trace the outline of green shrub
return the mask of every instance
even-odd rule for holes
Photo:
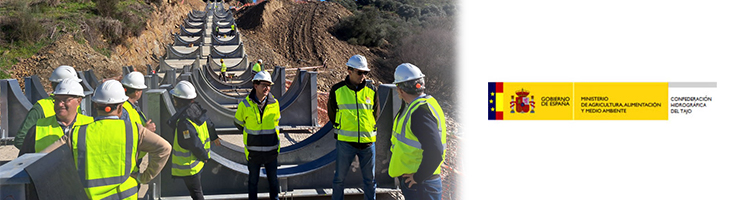
[[[398,8],[397,13],[401,16],[408,19],[418,17],[420,13],[420,9],[417,7],[407,4],[401,4]]]
[[[99,39],[97,35],[101,34],[103,39],[107,40],[107,44],[114,45],[120,44],[124,39],[123,33],[123,29],[124,25],[121,21],[107,17],[108,18],[100,17],[95,17],[87,21],[88,28],[87,32],[89,34],[87,38],[88,41],[95,41]],[[98,44],[94,44],[95,47],[103,48],[105,46]]]
[[[0,29],[4,34],[4,40],[12,42],[34,42],[40,39],[45,34],[46,30],[39,20],[33,15],[39,10],[35,7],[32,7],[28,2],[21,0],[12,0],[5,3],[3,6],[8,6],[7,8],[9,13],[14,13],[6,18],[2,24],[0,24]]]
[[[352,0],[330,0],[330,2],[338,3],[339,4],[346,8],[348,10],[352,12],[355,12],[357,9],[357,4]]]
[[[118,17],[122,22],[124,26],[123,34],[130,36],[135,36],[140,35],[140,34],[144,29],[145,31],[146,24],[146,20],[148,20],[144,17],[141,17],[134,13],[130,12],[122,12]]]
[[[121,0],[94,0],[98,12],[101,16],[108,17],[113,17],[116,13],[117,15],[118,11],[117,6],[120,1]]]

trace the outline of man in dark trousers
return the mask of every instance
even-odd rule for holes
[[[235,125],[239,130],[243,131],[243,141],[245,145],[245,154],[248,164],[249,175],[248,184],[248,198],[251,200],[257,199],[258,183],[261,166],[265,167],[269,188],[269,198],[278,200],[279,187],[279,183],[277,175],[278,163],[277,157],[280,149],[279,134],[279,120],[281,117],[279,103],[270,92],[270,89],[273,84],[270,74],[266,71],[261,71],[253,77],[253,89],[245,99],[239,104],[235,117]]]
[[[396,84],[399,96],[405,103],[401,107],[395,119],[391,139],[392,146],[391,150],[392,154],[388,170],[389,175],[399,180],[402,193],[405,199],[428,199],[433,200],[441,198],[442,188],[442,183],[440,175],[441,167],[445,157],[446,131],[445,115],[435,98],[424,93],[425,87],[424,75],[419,68],[409,63],[403,63],[396,68],[394,75],[394,84]]]
[[[171,172],[173,177],[182,178],[186,185],[192,199],[204,199],[202,190],[201,179],[201,173],[205,163],[211,158],[209,152],[212,140],[215,145],[220,145],[220,141],[216,133],[215,126],[206,115],[206,111],[194,100],[197,96],[194,86],[190,83],[186,81],[181,81],[170,91],[177,113],[168,120],[168,125],[176,130],[173,143],[172,164]]]
[[[365,79],[370,70],[367,66],[367,62],[364,56],[354,55],[346,62],[348,75],[344,80],[332,86],[329,94],[328,111],[329,119],[333,123],[335,132],[337,157],[336,162],[336,169],[333,181],[332,200],[343,200],[345,178],[355,157],[359,157],[359,166],[362,172],[364,197],[368,200],[374,200],[376,184],[375,177],[375,158],[376,122],[379,104],[375,87]]]

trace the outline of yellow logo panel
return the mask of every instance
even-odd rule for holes
[[[575,115],[576,120],[668,120],[668,83],[575,83],[576,108]]]
[[[488,84],[489,104],[488,119],[493,120],[667,120],[669,112],[669,83],[663,82],[528,82],[491,82]]]
[[[527,83],[504,82],[504,100],[503,105],[505,120],[573,120],[573,83],[525,82]]]

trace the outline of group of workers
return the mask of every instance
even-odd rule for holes
[[[394,119],[391,137],[391,157],[387,171],[390,177],[397,178],[402,194],[407,200],[416,199],[441,199],[442,194],[441,167],[444,160],[446,148],[446,129],[445,116],[438,102],[431,96],[424,93],[426,87],[424,75],[418,67],[409,63],[403,63],[396,67],[394,74],[394,83],[400,99],[404,102]],[[364,197],[369,200],[375,200],[375,162],[377,130],[376,122],[379,112],[379,102],[376,88],[371,83],[366,81],[366,77],[370,71],[365,56],[353,55],[346,64],[348,75],[344,80],[332,86],[329,93],[328,116],[335,128],[336,148],[337,154],[335,175],[333,181],[333,200],[342,200],[344,195],[344,181],[354,157],[358,158],[363,180]]]
[[[235,24],[231,24],[230,27],[230,31],[226,33],[230,34],[228,35],[230,36],[235,36],[236,34],[236,28]],[[214,30],[215,34],[217,34],[221,33],[219,28],[221,27],[217,25],[216,25]],[[227,35],[225,33],[224,37],[225,39]]]
[[[220,60],[220,77],[222,81],[227,82],[231,79],[229,77],[227,74],[227,66],[225,63],[223,58],[221,59]],[[253,73],[257,74],[258,73],[264,69],[262,61],[262,59],[258,59],[258,61],[252,66]]]
[[[19,156],[26,153],[47,152],[64,145],[72,149],[77,171],[86,193],[90,199],[136,199],[139,184],[151,181],[165,165],[171,154],[171,176],[183,179],[192,199],[203,199],[201,172],[210,158],[211,145],[221,145],[213,123],[206,115],[206,111],[195,100],[197,94],[191,82],[179,81],[169,92],[177,112],[165,124],[175,130],[172,145],[156,133],[156,125],[142,113],[137,103],[146,87],[143,74],[132,72],[124,76],[121,82],[108,80],[99,85],[91,98],[95,105],[96,118],[80,114],[80,104],[84,96],[83,89],[73,67],[63,65],[54,70],[50,78],[54,90],[50,97],[36,101],[15,138],[15,144],[20,150]],[[396,67],[393,82],[400,97],[404,102],[394,120],[391,141],[391,159],[387,170],[389,175],[399,181],[403,196],[407,199],[441,199],[441,165],[445,157],[446,134],[445,116],[440,106],[432,96],[425,94],[425,76],[414,64],[404,63]],[[332,86],[329,93],[328,116],[334,127],[337,156],[333,181],[333,200],[343,199],[345,178],[355,157],[358,157],[364,184],[364,197],[369,200],[375,199],[375,167],[377,129],[376,122],[380,110],[377,89],[365,79],[370,71],[365,56],[353,55],[346,64],[348,75],[340,82]],[[281,116],[279,102],[270,92],[273,82],[269,73],[261,68],[252,79],[253,89],[239,104],[235,116],[235,126],[242,131],[248,170],[248,199],[257,199],[258,183],[261,167],[265,167],[270,199],[279,199],[278,162],[277,158],[280,150],[279,123]],[[144,171],[137,168],[139,161],[148,153],[148,166]]]

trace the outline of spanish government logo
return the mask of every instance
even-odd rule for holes
[[[529,96],[530,92],[530,91],[522,89],[517,91],[514,93],[518,96],[516,97],[513,96],[515,95],[511,95],[510,110],[511,113],[535,113],[534,109],[535,107],[534,95]]]
[[[504,116],[503,115],[503,107],[505,101],[503,99],[503,82],[488,82],[488,100],[489,104],[488,105],[488,120],[503,120]]]

